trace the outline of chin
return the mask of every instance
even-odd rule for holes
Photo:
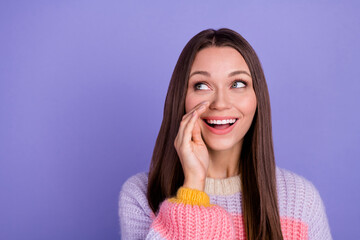
[[[208,141],[204,139],[204,141],[207,147],[212,150],[215,151],[222,151],[227,150],[232,148],[237,144],[232,141],[221,139],[223,140],[217,140],[211,139],[213,140],[208,140]]]

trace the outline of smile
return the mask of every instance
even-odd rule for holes
[[[218,120],[216,119],[212,119],[208,118],[210,119],[201,119],[204,121],[207,128],[211,132],[218,135],[221,135],[229,133],[234,127],[238,119],[239,118],[228,118],[224,119],[224,118]]]

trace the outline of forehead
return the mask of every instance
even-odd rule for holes
[[[249,69],[244,59],[240,53],[235,49],[231,47],[212,47],[214,46],[200,50],[196,55],[193,64],[191,68],[191,72],[196,71],[205,71],[222,72],[226,72],[236,70],[245,70],[249,72]]]

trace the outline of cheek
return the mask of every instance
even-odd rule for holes
[[[244,114],[248,115],[252,115],[255,113],[257,106],[257,100],[255,94],[253,94],[238,100],[238,104],[237,104],[239,109],[241,109]]]
[[[198,97],[200,96],[194,96],[193,94],[189,94],[186,96],[185,103],[185,110],[187,114],[190,111],[196,106],[203,101],[204,101],[203,98]]]

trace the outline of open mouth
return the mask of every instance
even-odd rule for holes
[[[238,119],[237,117],[235,120],[235,122],[224,123],[216,124],[218,123],[214,124],[216,123],[209,123],[206,119],[202,119],[207,125],[215,129],[224,129],[228,128],[234,124],[235,124]]]

